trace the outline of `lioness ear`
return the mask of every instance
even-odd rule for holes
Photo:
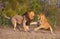
[[[39,17],[39,13],[37,16]]]
[[[39,21],[39,14],[37,16]]]

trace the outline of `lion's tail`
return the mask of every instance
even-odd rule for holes
[[[10,19],[10,17],[9,17],[4,14],[2,14],[6,17],[4,18]]]

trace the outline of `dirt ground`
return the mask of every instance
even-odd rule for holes
[[[13,28],[8,28],[4,27],[6,28],[0,28],[0,39],[60,39],[60,31],[59,30],[55,30],[55,34],[51,34],[50,31],[45,31],[41,30],[37,32],[31,31],[32,32],[27,32],[19,31],[18,29],[15,31],[13,31]]]

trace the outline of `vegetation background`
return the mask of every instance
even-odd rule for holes
[[[59,27],[60,25],[60,0],[0,0],[0,26],[5,25],[11,25],[11,24],[10,20],[5,17],[5,15],[11,18],[12,17],[15,15],[20,14],[20,15],[24,14],[27,10],[33,10],[35,13],[36,14],[34,20],[35,22],[37,20],[37,16],[36,15],[41,12],[43,12],[46,16],[49,22],[52,26],[53,27]]]

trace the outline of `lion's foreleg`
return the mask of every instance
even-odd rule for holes
[[[35,27],[34,31],[38,31],[40,29],[44,27],[42,26],[40,26],[36,28]]]
[[[29,26],[24,26],[24,31],[29,31]]]

